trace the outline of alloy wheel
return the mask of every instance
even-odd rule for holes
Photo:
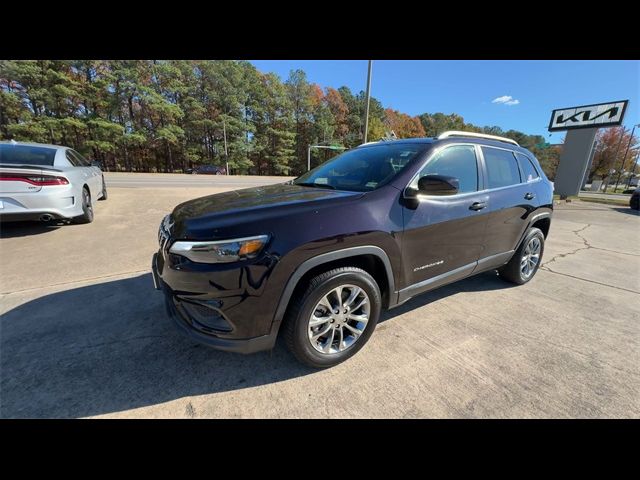
[[[369,320],[371,306],[368,295],[362,288],[349,284],[336,287],[324,296],[317,304],[308,322],[308,338],[314,349],[324,354],[336,354],[346,350],[356,343],[363,333]]]
[[[523,252],[520,265],[522,275],[525,279],[530,277],[535,270],[540,260],[541,242],[538,237],[533,237],[528,242]]]

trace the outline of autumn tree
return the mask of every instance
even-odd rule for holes
[[[408,115],[389,108],[385,109],[385,120],[384,124],[387,130],[395,132],[396,136],[399,138],[424,137],[426,134],[419,117],[412,117]]]
[[[596,137],[596,143],[594,156],[589,175],[589,181],[593,181],[594,177],[598,176],[605,180],[610,176],[610,171],[615,170],[617,174],[623,167],[623,160],[628,145],[630,150],[638,144],[638,139],[635,135],[631,139],[631,132],[623,126],[598,130]],[[626,169],[632,164],[629,160],[629,155],[627,152]]]

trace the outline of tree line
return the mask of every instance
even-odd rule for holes
[[[229,165],[232,174],[298,175],[306,171],[308,145],[319,144],[352,148],[362,143],[364,134],[365,93],[353,93],[346,85],[339,88],[325,87],[309,82],[304,71],[295,69],[284,82],[276,74],[260,72],[248,61],[139,60],[58,60],[12,61],[0,61],[0,138],[68,145],[86,155],[101,161],[105,169],[110,171],[177,172],[201,164]],[[429,113],[413,116],[388,108],[372,96],[370,103],[368,141],[378,140],[394,133],[398,138],[436,136],[446,130],[465,130],[505,136],[514,139],[537,156],[549,177],[553,179],[559,156],[558,149],[546,143],[544,137],[498,127],[472,125],[456,114]],[[332,151],[313,151],[312,167],[329,158]]]

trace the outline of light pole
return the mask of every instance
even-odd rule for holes
[[[364,136],[364,140],[363,144],[367,142],[368,126],[369,111],[370,101],[371,74],[372,70],[372,60],[368,60],[368,70],[367,81],[366,94],[365,117]]]
[[[640,148],[635,148],[631,150],[637,150],[635,157],[635,159],[633,162],[633,168],[629,177],[627,184],[627,189],[630,189],[630,185],[633,178],[635,177],[636,173],[635,173],[638,161],[640,158]]]
[[[311,168],[310,169],[311,157],[311,149],[314,148],[322,149],[337,150],[345,150],[348,148],[346,147],[335,146],[317,145],[309,145],[308,148],[308,153],[307,158],[308,162],[308,172]]]
[[[224,117],[223,118],[223,129],[224,147],[225,151],[226,167],[226,175],[229,175],[228,151],[227,146],[226,125],[226,123]]]
[[[634,137],[635,128],[639,126],[640,126],[640,124],[635,124],[637,125],[634,125],[630,136],[628,144],[626,148],[621,167],[619,172],[618,175],[614,189],[614,193],[615,193],[619,183],[620,177],[624,168],[625,163],[627,154],[628,154],[631,143]]]

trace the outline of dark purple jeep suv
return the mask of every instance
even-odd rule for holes
[[[160,250],[152,258],[155,287],[164,291],[167,311],[183,332],[193,339],[222,350],[249,353],[272,348],[280,331],[295,357],[312,367],[328,367],[345,360],[362,348],[374,331],[381,310],[398,306],[415,295],[493,268],[506,280],[522,285],[532,279],[540,265],[552,215],[552,187],[534,156],[511,139],[463,132],[447,132],[436,138],[383,141],[361,145],[334,158],[290,182],[217,194],[179,204],[162,222],[159,232]]]

